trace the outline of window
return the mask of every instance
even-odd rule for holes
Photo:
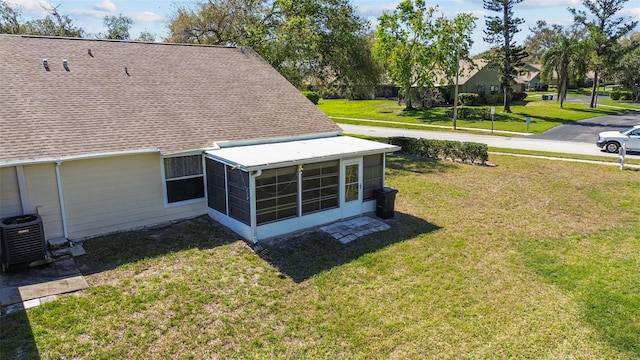
[[[204,178],[202,166],[202,160],[200,155],[194,155],[192,156],[184,156],[164,158],[164,169],[167,203],[173,203],[195,199],[199,199],[204,198]]]
[[[227,166],[227,177],[228,199],[228,215],[248,225],[251,224],[250,199],[249,178],[249,173],[244,171]]]
[[[383,187],[383,154],[375,154],[377,155],[363,156],[363,200],[368,200],[373,199],[373,190],[380,189]]]
[[[263,171],[261,176],[256,178],[256,200],[257,224],[261,224],[282,219],[298,216],[298,166],[266,170]]]
[[[491,85],[490,88],[490,94],[499,94],[499,88],[501,88],[497,85]]]
[[[209,207],[225,214],[227,213],[226,179],[225,172],[225,165],[219,162],[210,159],[206,159],[207,184],[208,204]]]
[[[326,209],[338,207],[339,171],[339,161],[326,162],[304,165],[302,173],[302,213],[305,214]]]

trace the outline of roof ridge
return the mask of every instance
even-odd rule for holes
[[[47,35],[16,34],[15,34],[0,34],[0,36],[12,37],[31,38],[47,39],[58,40],[69,40],[93,42],[103,42],[126,43],[148,44],[153,45],[161,45],[184,46],[200,47],[219,48],[228,48],[232,49],[239,48],[245,48],[245,46],[227,45],[194,44],[186,43],[157,42],[152,42],[132,40],[104,39],[99,39],[76,37],[51,36]]]

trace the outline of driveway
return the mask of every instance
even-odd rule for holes
[[[531,136],[531,138],[562,141],[583,142],[593,143],[594,145],[599,133],[603,131],[621,130],[640,123],[640,111],[629,111],[628,113],[619,115],[612,115],[599,117],[567,123],[553,128],[541,134]]]

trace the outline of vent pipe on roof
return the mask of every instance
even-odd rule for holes
[[[68,72],[70,71],[69,67],[68,66],[68,61],[65,59],[62,60],[64,69]]]
[[[128,71],[128,69],[129,68],[125,67],[125,71],[126,75],[130,77],[131,76]]]
[[[46,71],[50,71],[49,64],[48,66],[48,61],[47,59],[43,59],[43,66]]]
[[[94,55],[92,53],[90,48],[88,48],[88,55],[92,57],[94,57]]]

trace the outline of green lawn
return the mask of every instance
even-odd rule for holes
[[[233,235],[205,217],[160,229],[132,232],[89,240],[85,245],[87,255],[76,259],[91,288],[32,309],[0,317],[0,358],[83,359],[419,359],[640,359],[640,172],[606,166],[566,163],[492,155],[493,168],[397,157],[388,157],[387,184],[399,189],[392,229],[343,245],[316,231],[274,243],[258,254]]]
[[[495,130],[522,132],[540,133],[566,122],[619,113],[625,110],[611,107],[599,107],[592,109],[586,104],[565,103],[564,108],[560,109],[557,101],[544,101],[536,97],[529,97],[527,101],[514,103],[511,107],[512,114],[503,114],[501,106],[495,106],[496,112],[493,125]],[[402,124],[387,124],[383,126],[405,127],[410,128],[426,124],[452,127],[452,119],[446,116],[447,108],[443,107],[409,112],[403,112],[404,105],[399,105],[393,100],[362,100],[356,101],[338,99],[334,100],[321,100],[318,107],[337,122],[357,124],[378,125],[382,124],[340,118],[380,120],[394,122]],[[481,129],[491,129],[491,120],[470,120],[459,119],[456,126]],[[532,121],[527,131],[526,121],[527,117]],[[484,108],[488,109],[492,106],[471,107],[475,109]]]

